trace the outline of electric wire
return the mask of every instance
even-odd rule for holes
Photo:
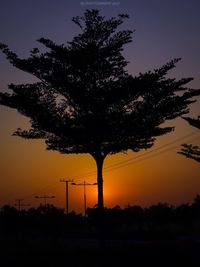
[[[139,155],[129,158],[129,159],[114,163],[108,166],[104,167],[104,172],[108,172],[110,168],[111,169],[113,170],[114,167],[119,168],[118,166],[121,165],[123,165],[129,162],[131,164],[136,160],[140,158],[146,157],[146,155],[152,154],[157,151],[162,150],[162,149],[172,145],[176,143],[180,143],[181,141],[190,137],[194,135],[200,134],[198,133],[200,132],[196,130],[186,135],[176,139],[159,147],[148,151]],[[85,177],[83,178],[89,177],[97,173],[95,172],[97,171],[91,171],[86,173],[74,176],[72,177],[75,179],[79,178],[80,177]],[[178,146],[177,144],[176,147]],[[188,142],[190,142],[189,140]]]
[[[199,134],[198,130],[187,134],[183,136],[165,144],[157,148],[148,151],[139,155],[129,158],[129,159],[114,163],[108,166],[104,167],[104,172],[108,172],[116,170],[127,166],[131,164],[135,164],[149,159],[170,151],[178,147],[182,141],[182,140],[187,139],[192,136],[195,135]],[[46,186],[41,189],[37,190],[36,192],[26,196],[22,198],[25,199],[29,199],[33,197],[39,193],[43,191],[44,192],[48,187],[48,189],[58,187],[58,183],[57,182]],[[91,171],[89,172],[80,174],[72,177],[74,179],[84,179],[93,175],[96,174],[96,171]],[[186,142],[191,142],[197,139],[199,139],[199,135],[197,138],[197,136]],[[172,147],[173,144],[177,144],[173,146]]]

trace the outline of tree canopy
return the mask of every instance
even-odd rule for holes
[[[118,30],[118,28],[129,15],[123,14],[108,19],[101,15],[98,10],[85,10],[83,17],[75,16],[72,20],[80,29],[80,33],[70,41],[60,45],[47,38],[41,38],[37,41],[48,49],[42,53],[38,47],[30,51],[30,56],[24,60],[20,58],[4,44],[0,44],[0,48],[12,65],[21,70],[29,73],[38,78],[38,82],[30,84],[10,84],[9,88],[13,93],[0,93],[0,104],[13,108],[30,119],[31,129],[17,129],[13,134],[25,138],[41,138],[45,140],[48,149],[55,150],[65,154],[76,153],[90,153],[96,161],[98,169],[98,185],[99,195],[102,195],[102,173],[103,160],[107,155],[125,151],[129,149],[136,152],[142,149],[150,148],[154,143],[157,137],[172,132],[174,126],[164,127],[163,123],[168,120],[172,120],[189,112],[188,105],[196,101],[192,98],[200,94],[200,90],[191,89],[185,86],[192,78],[175,79],[167,77],[168,72],[174,68],[179,59],[173,59],[160,68],[135,76],[129,73],[126,68],[128,63],[122,53],[125,44],[132,42],[132,30]]]

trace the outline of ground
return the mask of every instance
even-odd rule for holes
[[[200,242],[197,240],[153,240],[149,241],[119,240],[105,240],[104,247],[95,239],[45,239],[20,240],[20,239],[13,241],[12,238],[10,240],[4,241],[4,245],[1,241],[1,267],[14,266],[45,266],[43,267],[55,266],[86,267],[108,267],[147,266],[156,266],[163,267],[168,266],[173,267],[186,266],[191,267],[196,266],[200,266],[200,259],[199,255],[200,251]]]

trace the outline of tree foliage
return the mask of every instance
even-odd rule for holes
[[[200,162],[200,147],[196,145],[190,144],[182,144],[182,148],[180,152],[177,153],[184,155],[188,158],[193,159],[198,162]],[[196,118],[184,117],[184,118],[190,125],[199,129],[200,129],[200,116],[197,117],[199,118],[194,119]]]

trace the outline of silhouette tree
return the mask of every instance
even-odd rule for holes
[[[178,153],[183,155],[189,158],[196,160],[198,162],[200,162],[200,147],[196,145],[190,144],[182,144],[182,149]],[[198,118],[183,117],[188,123],[194,127],[200,129],[200,116],[198,116]]]
[[[3,43],[0,48],[12,65],[19,69],[29,73],[38,78],[38,82],[31,84],[10,84],[8,89],[12,90],[12,94],[0,93],[0,104],[16,109],[22,114],[30,118],[31,128],[27,130],[17,129],[14,135],[29,139],[44,138],[48,150],[56,150],[63,154],[80,153],[88,153],[96,160],[97,170],[98,194],[98,205],[100,210],[104,207],[103,198],[103,181],[102,172],[104,159],[109,155],[130,150],[137,152],[143,149],[151,148],[157,137],[171,132],[175,127],[162,126],[166,120],[171,120],[188,112],[188,105],[196,101],[192,97],[199,95],[200,91],[183,87],[193,78],[185,78],[178,80],[165,77],[180,59],[174,59],[158,69],[134,76],[128,73],[125,67],[128,63],[122,54],[123,46],[132,41],[132,30],[118,30],[118,28],[128,16],[123,14],[107,19],[96,10],[86,10],[82,17],[73,17],[72,21],[79,26],[81,33],[74,37],[71,42],[59,45],[46,38],[41,38],[37,41],[47,48],[47,52],[41,52],[37,47],[30,51],[30,57],[26,59],[21,59]]]

